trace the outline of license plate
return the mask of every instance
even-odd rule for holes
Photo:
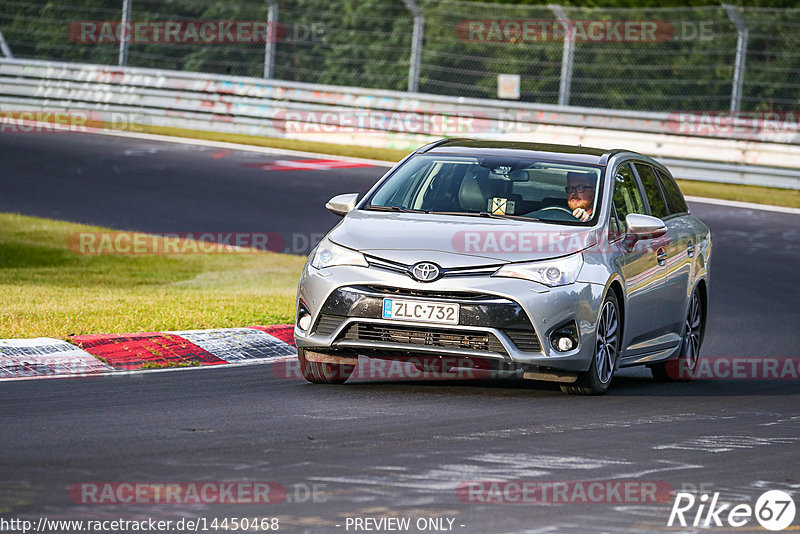
[[[446,324],[451,324],[456,325],[459,321],[459,304],[436,302],[404,300],[400,299],[386,298],[383,301],[383,307],[382,318],[387,319],[405,320],[431,323]]]

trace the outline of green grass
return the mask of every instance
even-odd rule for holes
[[[173,361],[167,362],[146,362],[141,365],[140,369],[160,369],[182,367],[189,367],[198,366],[202,365],[196,361],[187,362],[189,361],[181,361],[177,362]]]
[[[756,203],[797,208],[800,208],[800,191],[787,189],[734,184],[727,184],[686,180],[678,180],[682,192],[686,195]]]
[[[0,214],[0,292],[3,296],[0,312],[0,338],[53,337],[98,333],[121,333],[183,329],[236,327],[259,324],[287,323],[293,320],[296,285],[304,261],[302,257],[264,252],[168,255],[82,255],[72,252],[67,245],[68,237],[77,232],[98,232],[103,228],[9,214]]]
[[[412,150],[410,149],[378,148],[264,137],[149,126],[136,127],[140,130],[155,134],[175,136],[294,150],[389,161],[399,161]],[[679,180],[679,184],[684,194],[688,195],[800,208],[800,191],[767,187],[686,180]]]

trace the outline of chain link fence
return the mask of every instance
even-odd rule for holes
[[[0,53],[16,57],[133,66],[269,78],[292,81],[430,93],[457,97],[498,98],[498,75],[505,75],[510,97],[525,102],[646,111],[794,111],[800,99],[800,10],[720,6],[673,8],[586,8],[552,5],[514,5],[445,0],[227,0],[54,0],[50,1],[2,0]]]

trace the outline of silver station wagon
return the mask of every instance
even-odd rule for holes
[[[690,213],[682,193],[667,169],[653,159],[631,151],[555,145],[449,139],[423,146],[396,165],[360,200],[357,194],[338,195],[325,206],[343,219],[310,254],[299,281],[294,332],[301,371],[307,380],[317,383],[341,383],[349,379],[362,357],[404,361],[441,370],[470,367],[537,380],[558,381],[564,393],[603,394],[620,366],[647,365],[657,380],[691,379],[700,357],[708,301],[711,236],[708,227]]]

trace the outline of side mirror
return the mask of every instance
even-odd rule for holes
[[[628,214],[626,217],[627,232],[629,236],[633,236],[639,239],[655,238],[660,237],[666,234],[667,229],[663,221],[658,218],[641,214]]]
[[[332,198],[326,203],[325,207],[332,213],[339,216],[345,216],[346,214],[354,209],[357,203],[359,194],[357,193],[351,193],[345,194],[338,195]]]

